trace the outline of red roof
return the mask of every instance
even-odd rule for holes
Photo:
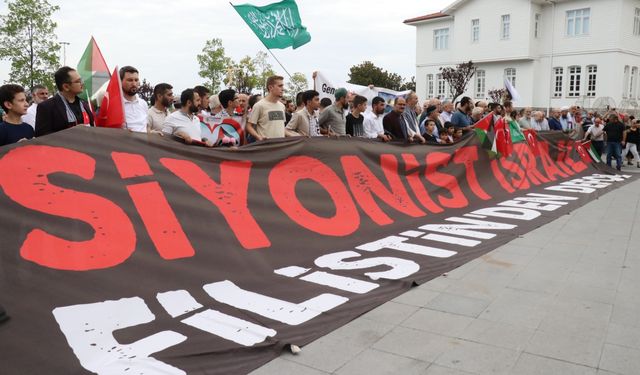
[[[437,12],[437,13],[428,14],[423,16],[413,18],[405,20],[404,22],[405,24],[428,20],[445,17],[446,17],[450,15],[441,12]]]

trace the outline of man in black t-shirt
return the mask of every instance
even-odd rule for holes
[[[616,169],[620,171],[622,164],[622,154],[621,156],[622,148],[621,143],[623,139],[623,134],[625,129],[624,124],[622,124],[616,114],[610,114],[608,123],[604,127],[604,136],[607,146],[606,145],[607,160],[607,164],[610,168],[611,166],[612,157],[616,159]]]
[[[354,137],[365,137],[364,126],[363,127],[364,117],[364,112],[366,108],[367,100],[364,96],[357,95],[353,98],[352,105],[352,112],[346,116],[346,133]]]

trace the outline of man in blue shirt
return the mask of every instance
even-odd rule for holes
[[[559,118],[560,118],[560,112],[556,109],[552,109],[551,111],[551,115],[548,120],[549,128],[551,130],[556,130],[561,131],[563,130],[562,125]]]
[[[459,107],[457,111],[453,114],[451,118],[451,122],[456,129],[462,129],[466,131],[472,128],[473,120],[469,117],[468,113],[470,113],[472,104],[471,98],[465,96],[461,99]]]
[[[23,86],[12,84],[0,86],[0,105],[6,113],[5,121],[0,122],[0,146],[6,145],[33,138],[34,136],[34,130],[32,126],[22,121],[22,116],[25,115],[29,106]]]

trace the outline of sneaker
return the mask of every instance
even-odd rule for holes
[[[621,171],[621,166],[617,166],[616,169],[619,171]]]
[[[632,166],[633,164],[630,160],[629,162],[628,160],[627,165]]]

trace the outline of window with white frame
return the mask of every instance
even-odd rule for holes
[[[434,85],[433,74],[427,74],[427,96],[428,98],[432,98],[434,94]]]
[[[506,40],[510,38],[510,15],[508,14],[506,15],[502,15],[501,17],[501,21],[500,38],[504,40]]]
[[[436,76],[437,90],[437,97],[440,98],[444,98],[446,94],[445,91],[446,87],[446,83],[442,76],[442,74],[437,74]]]
[[[629,66],[625,66],[624,68],[623,85],[623,95],[622,93],[623,98],[627,98],[628,96],[628,90],[630,78],[630,68]]]
[[[595,65],[590,65],[586,67],[587,69],[587,87],[586,96],[589,97],[596,97],[597,75],[597,66]]]
[[[434,49],[437,50],[444,50],[448,49],[449,32],[449,28],[444,28],[442,29],[438,29],[434,30]]]
[[[638,36],[640,36],[640,8],[635,8],[634,22],[633,25],[633,35]]]
[[[567,97],[580,97],[581,81],[581,66],[569,66],[568,69],[568,86]]]
[[[638,78],[638,67],[633,67],[631,70],[630,82],[629,87],[629,98],[633,99],[634,97],[635,99],[635,92],[637,84]]]
[[[558,98],[562,96],[563,90],[563,68],[561,67],[557,67],[553,69],[553,96],[554,98]]]
[[[534,17],[534,38],[538,38],[540,34],[540,22],[541,14],[537,13],[536,13]]]
[[[480,23],[479,19],[474,19],[472,20],[471,21],[471,39],[472,43],[478,42],[479,40],[480,27]]]
[[[590,28],[590,8],[585,8],[583,9],[570,10],[566,12],[566,36],[575,36],[588,35]]]
[[[514,68],[506,68],[504,71],[504,76],[511,85],[515,88],[516,86],[516,69]]]
[[[486,79],[486,75],[484,70],[476,70],[475,77],[475,97],[478,98],[484,98],[485,96]]]

